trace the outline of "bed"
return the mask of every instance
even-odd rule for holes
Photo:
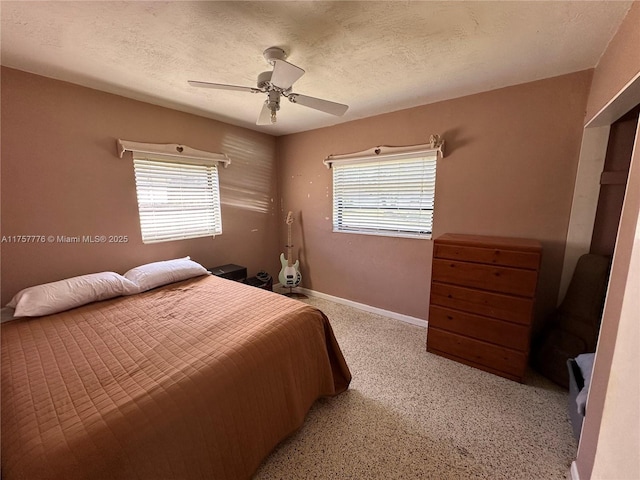
[[[300,301],[207,274],[140,293],[92,303],[52,315],[19,319],[2,324],[2,479],[27,479],[239,479],[250,478],[269,452],[283,439],[300,427],[309,409],[319,397],[335,395],[347,389],[351,376],[327,318],[322,312]]]

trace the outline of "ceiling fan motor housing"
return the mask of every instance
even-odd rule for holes
[[[258,75],[257,84],[257,88],[267,90],[271,80],[272,75],[272,71],[266,71],[261,73]]]

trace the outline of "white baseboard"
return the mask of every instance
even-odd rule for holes
[[[292,290],[310,296],[325,299],[336,303],[345,305],[365,311],[408,323],[414,325],[426,328],[428,323],[426,320],[398,313],[345,299],[309,289],[301,287],[297,287]],[[274,291],[277,288],[285,288],[280,284],[274,285]]]
[[[570,473],[571,475],[571,480],[580,480],[580,478],[576,463],[574,460],[571,465]]]

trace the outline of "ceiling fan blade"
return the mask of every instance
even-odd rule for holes
[[[190,86],[197,87],[219,89],[225,90],[244,91],[253,93],[257,93],[261,91],[257,88],[224,84],[212,83],[208,82],[194,81],[189,80],[188,82]]]
[[[272,123],[271,120],[271,111],[268,106],[268,102],[264,101],[263,106],[258,118],[256,125],[269,125]]]
[[[337,116],[341,116],[350,108],[346,105],[321,99],[299,94],[290,94],[288,97],[291,102],[328,113]]]
[[[305,72],[304,70],[294,65],[283,60],[275,59],[274,61],[274,69],[270,80],[272,84],[284,90],[286,90],[292,86],[294,82],[298,80]]]

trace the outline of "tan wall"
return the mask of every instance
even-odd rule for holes
[[[359,151],[379,145],[406,145],[426,143],[432,133],[440,133],[446,141],[446,157],[438,162],[434,236],[449,233],[485,234],[540,239],[544,247],[539,296],[542,315],[554,307],[560,279],[564,249],[591,71],[576,73],[360,120],[327,128],[278,138],[278,168],[283,213],[290,209],[301,213],[299,225],[294,230],[294,241],[302,264],[303,286],[314,290],[419,318],[427,318],[432,249],[432,241],[332,233],[331,172],[321,162],[327,155]]]
[[[606,50],[601,57],[594,72],[591,90],[589,96],[585,120],[589,121],[619,92],[638,74],[640,65],[640,2],[634,2],[615,35],[611,40]]]
[[[2,243],[2,301],[3,305],[20,289],[31,285],[96,271],[113,270],[121,273],[142,263],[188,255],[206,266],[228,263],[246,264],[251,274],[262,268],[276,275],[279,264],[275,204],[275,137],[207,119],[2,67],[1,113],[2,117],[1,213],[2,219],[1,232],[2,236],[25,235],[128,235],[129,241],[123,244]],[[122,160],[116,156],[116,138],[149,143],[178,143],[202,150],[228,153],[233,163],[226,169],[220,169],[223,234],[214,239],[204,238],[146,245],[141,242],[132,160],[129,153]]]

